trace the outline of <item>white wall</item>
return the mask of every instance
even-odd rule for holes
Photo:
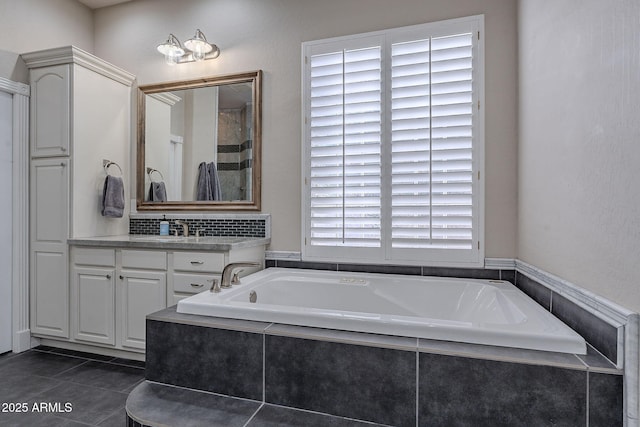
[[[74,160],[72,168],[73,191],[71,195],[73,208],[71,237],[109,236],[128,233],[129,190],[126,184],[131,180],[128,167],[131,107],[126,101],[130,96],[132,88],[74,64],[73,105],[73,154]],[[122,170],[122,178],[125,185],[125,210],[122,218],[112,218],[100,216],[105,178],[103,167],[104,158],[117,163]],[[109,173],[115,176],[120,176],[120,170],[115,166],[110,166]]]
[[[93,52],[93,15],[91,10],[75,0],[0,0],[0,49],[17,53],[25,53],[49,48],[73,45],[89,52]]]
[[[486,257],[515,257],[516,249],[517,71],[517,4],[515,0],[398,0],[182,0],[137,0],[95,11],[95,54],[137,75],[139,84],[144,84],[262,69],[264,73],[263,106],[263,211],[272,214],[272,250],[300,251],[301,141],[300,111],[301,99],[301,42],[306,41],[485,13],[486,42]],[[169,67],[155,49],[172,32],[182,41],[193,36],[198,27],[223,50],[218,60]]]
[[[585,0],[578,3],[572,0],[519,0],[519,7],[519,175],[518,258],[608,298],[634,311],[640,311],[640,110],[640,3],[636,0]]]

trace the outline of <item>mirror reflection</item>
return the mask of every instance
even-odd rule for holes
[[[259,145],[260,141],[259,116],[259,72],[240,75],[145,86],[140,86],[139,111],[138,208],[142,210],[149,209],[259,209]]]

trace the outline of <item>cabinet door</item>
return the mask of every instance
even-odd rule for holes
[[[83,268],[77,267],[73,269],[72,284],[72,322],[74,326],[74,338],[78,340],[111,345],[115,345],[115,290],[114,269],[96,268]]]
[[[31,331],[36,334],[42,334],[51,336],[69,338],[69,286],[67,238],[68,234],[68,196],[69,180],[67,159],[37,159],[32,161],[31,168],[30,221],[31,260],[30,273]]]
[[[69,155],[71,101],[70,94],[70,64],[59,65],[39,68],[30,70],[31,90],[31,157],[37,157]]]
[[[30,292],[31,329],[32,333],[64,338],[69,338],[69,294],[68,271],[68,255],[66,251],[32,250],[31,259]]]
[[[120,281],[119,296],[119,321],[120,327],[119,344],[124,347],[145,349],[145,343],[146,315],[162,309],[166,307],[166,272],[122,270],[119,277]]]

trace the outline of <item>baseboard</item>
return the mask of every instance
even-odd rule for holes
[[[25,329],[27,330],[18,331],[14,333],[12,345],[12,350],[14,353],[18,353],[26,351],[31,348],[31,333],[29,329]]]

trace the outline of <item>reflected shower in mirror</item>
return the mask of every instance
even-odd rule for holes
[[[250,73],[191,81],[141,86],[139,100],[138,189],[138,208],[142,210],[159,209],[188,209],[192,210],[215,209],[259,209],[260,184],[260,81],[261,71]]]

